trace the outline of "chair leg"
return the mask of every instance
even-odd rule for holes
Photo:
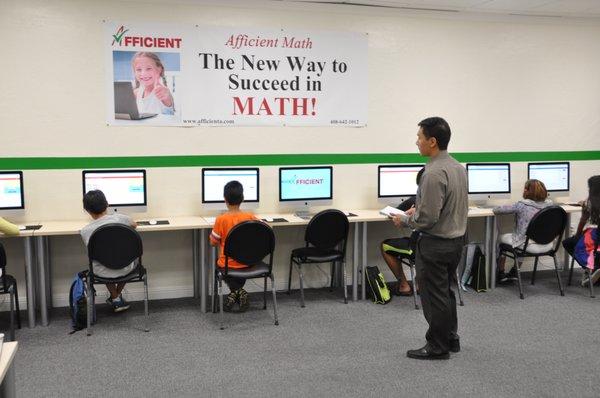
[[[147,278],[147,274],[144,274],[143,280],[144,286],[144,294],[145,292],[144,300],[145,320],[145,326],[144,330],[145,332],[149,332],[149,321],[148,300],[148,289]]]
[[[86,328],[86,334],[87,336],[91,336],[92,332],[91,319],[93,308],[93,299],[91,291],[92,291],[92,288],[88,278],[85,283],[86,295],[87,301],[87,305]]]
[[[213,313],[216,313],[217,311],[217,304],[216,293],[218,288],[217,285],[217,276],[216,272],[215,272],[213,280],[213,287],[211,296],[212,304],[212,309]]]
[[[290,256],[289,270],[288,279],[287,293],[288,295],[291,294],[291,281],[292,277],[293,261],[293,256]]]
[[[517,273],[517,277],[519,290],[520,298],[523,299],[524,299],[523,290],[522,286],[521,273],[518,260],[517,254],[514,252],[513,251],[514,259],[514,266],[516,267]]]
[[[343,274],[343,278],[342,283],[344,294],[344,303],[346,304],[348,303],[347,294],[347,286],[346,279],[347,281],[346,268],[345,261],[342,261],[341,263]]]
[[[9,288],[10,304],[10,341],[15,341],[16,337],[15,336],[15,304],[14,287],[16,283],[16,282]]]
[[[267,306],[266,295],[267,297],[267,276],[265,276],[264,278],[264,282],[263,299],[263,310],[266,310]]]
[[[219,304],[220,314],[219,318],[220,330],[224,330],[224,320],[223,299],[223,293],[222,282],[222,278],[219,277],[218,282],[218,288]]]
[[[419,306],[417,302],[417,288],[416,284],[415,271],[414,267],[415,267],[414,263],[412,261],[407,265],[409,265],[410,275],[411,273],[411,278],[413,286],[413,297],[415,309],[418,310]]]
[[[331,271],[330,290],[328,291],[332,292],[335,285],[335,278],[336,274],[335,269],[336,271],[335,262],[332,262],[330,267]]]
[[[562,284],[558,267],[558,263],[555,255],[552,256],[552,257],[554,261],[555,269],[555,271],[559,287],[561,296],[564,296],[564,290]]]
[[[16,283],[15,281],[14,287],[15,303],[16,311],[16,315],[17,325],[18,329],[21,329],[21,323],[20,310],[19,303],[18,288]]]
[[[301,265],[300,263],[297,264],[299,275],[300,290],[301,298],[301,308],[303,308],[305,307],[305,303],[303,286],[304,282],[303,278],[303,274],[302,270]]]
[[[535,283],[535,277],[537,269],[539,259],[540,258],[536,256],[534,262],[534,267],[531,278],[531,285],[534,285]]]
[[[273,298],[274,318],[274,325],[279,325],[277,310],[276,291],[275,282],[273,274],[271,274],[270,277],[271,281]]]
[[[460,282],[458,268],[456,271],[457,284],[456,284],[459,300],[459,304],[460,306],[464,306],[464,304]]]
[[[572,278],[573,274],[574,264],[575,260],[573,256],[571,259],[571,261],[569,275],[568,281],[567,285],[570,286],[572,282]]]
[[[594,291],[594,286],[593,288],[594,283],[592,283],[592,273],[588,268],[587,272],[588,272],[590,296],[590,298],[595,298]]]

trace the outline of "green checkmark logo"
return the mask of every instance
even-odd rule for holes
[[[116,34],[112,35],[113,39],[112,45],[115,45],[113,44],[118,43],[120,46],[123,37],[126,32],[128,32],[129,29],[125,29],[124,26],[122,26],[117,30]]]

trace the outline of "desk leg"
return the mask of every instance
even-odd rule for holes
[[[48,326],[48,317],[47,294],[46,284],[47,280],[46,271],[46,254],[44,242],[44,237],[40,236],[34,238],[36,241],[37,265],[38,277],[38,288],[40,311],[41,322],[42,326]]]
[[[354,226],[353,244],[352,257],[353,255],[352,264],[352,300],[357,302],[358,294],[358,263],[359,247],[358,249],[359,239],[360,223],[355,221]]]
[[[45,265],[46,269],[46,293],[47,299],[48,309],[51,310],[53,305],[51,279],[52,281],[52,270],[51,253],[50,236],[44,237],[44,241],[45,257],[46,261]]]
[[[198,293],[201,299],[201,311],[206,312],[208,311],[207,306],[207,277],[206,256],[205,258],[207,238],[206,233],[207,229],[201,229],[199,232],[199,261],[200,259],[199,279],[200,285]]]
[[[26,290],[27,302],[27,307],[29,328],[34,328],[36,323],[35,298],[34,273],[33,275],[34,263],[34,250],[33,237],[24,237],[25,263]]]
[[[15,361],[14,357],[10,366],[6,372],[4,379],[0,386],[0,397],[5,398],[16,398],[15,373],[14,369],[15,365]]]
[[[209,275],[209,279],[208,283],[211,287],[206,290],[211,292],[211,306],[210,311],[212,312],[214,307],[217,293],[214,288],[215,271],[215,267],[217,256],[217,247],[211,247],[210,252],[209,262],[207,268],[211,271],[207,274]]]
[[[489,283],[490,289],[495,288],[496,284],[496,235],[496,218],[493,216],[487,216],[485,220],[485,240],[486,262],[486,268],[489,275]]]
[[[199,268],[198,237],[198,230],[194,229],[192,232],[192,244],[193,266],[193,296],[195,299],[199,298],[199,288],[198,284],[199,278]]]
[[[566,227],[565,228],[563,235],[563,240],[569,237],[570,236],[571,228],[571,213],[567,213]],[[561,269],[565,270],[569,269],[570,260],[570,256],[564,248],[560,248],[563,250],[563,268]]]
[[[361,253],[362,257],[361,270],[361,294],[362,300],[366,300],[366,276],[367,254],[367,222],[362,222],[362,242]]]

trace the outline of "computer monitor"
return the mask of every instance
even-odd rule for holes
[[[425,166],[421,164],[415,165],[382,165],[378,166],[378,197],[380,201],[388,203],[395,203],[400,202],[416,194],[418,186],[416,182],[416,177],[419,172]]]
[[[548,192],[552,196],[567,196],[570,189],[570,162],[553,162],[551,163],[528,163],[528,179],[536,179],[543,182]]]
[[[17,212],[24,209],[23,175],[22,171],[2,171],[0,174],[0,210],[3,214]]]
[[[138,212],[142,212],[146,210],[147,201],[146,180],[146,170],[85,170],[82,172],[83,182],[83,190],[84,194],[92,190],[101,190],[105,195],[110,208],[115,211]]]
[[[240,182],[244,189],[244,203],[250,204],[245,207],[257,207],[259,200],[259,168],[202,168],[202,202],[206,207],[223,209],[225,208],[224,193],[224,187],[228,182],[236,180]]]
[[[279,168],[279,200],[297,208],[297,215],[304,217],[308,215],[309,205],[331,204],[333,187],[332,166],[319,166],[317,167],[283,167]]]
[[[468,181],[468,189],[469,199],[473,201],[486,201],[490,199],[510,198],[511,188],[510,167],[510,163],[469,163],[466,165]]]

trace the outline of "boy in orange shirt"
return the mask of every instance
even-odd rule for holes
[[[228,211],[216,218],[214,226],[210,236],[210,243],[213,247],[219,245],[220,251],[217,263],[220,268],[225,268],[225,263],[224,246],[226,238],[229,232],[236,224],[249,220],[256,220],[256,218],[251,212],[244,212],[240,210],[240,206],[243,201],[243,187],[241,183],[237,181],[229,181],[224,188],[224,198]],[[230,292],[225,301],[223,307],[224,311],[231,312],[236,302],[239,303],[239,311],[243,312],[247,310],[249,306],[249,301],[248,294],[243,288],[245,283],[245,279],[226,276],[224,280],[230,290]],[[232,259],[228,259],[228,268],[246,268],[247,266],[239,263]]]

